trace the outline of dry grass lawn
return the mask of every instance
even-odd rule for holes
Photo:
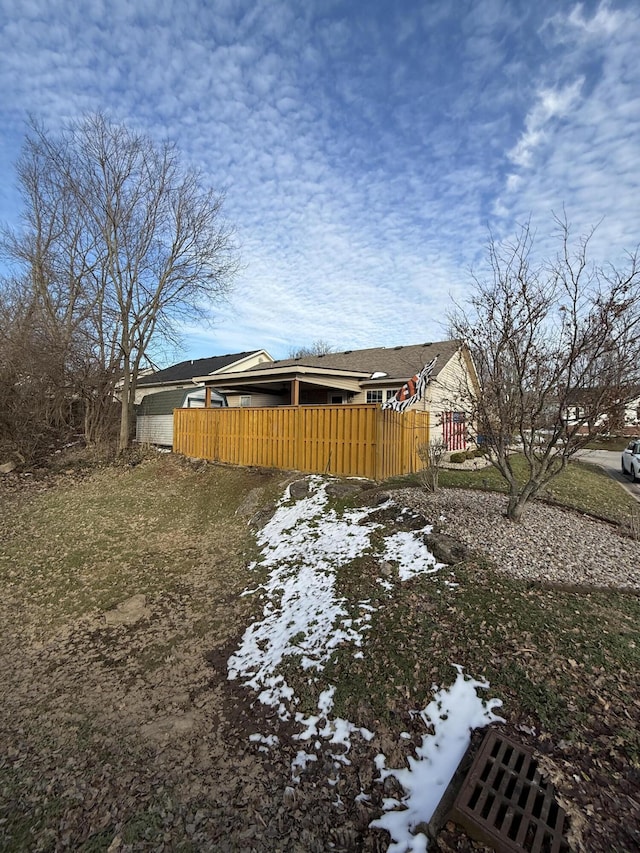
[[[255,582],[246,567],[256,553],[252,532],[281,492],[287,476],[280,472],[191,464],[166,455],[132,467],[74,468],[53,478],[5,481],[0,494],[0,851],[75,850],[267,851],[386,850],[387,837],[367,828],[387,790],[377,783],[371,755],[356,744],[339,790],[343,805],[335,807],[336,791],[323,784],[322,768],[312,768],[309,783],[292,790],[289,767],[297,748],[286,729],[253,705],[247,691],[227,680],[226,661],[255,612],[256,600],[239,594]],[[454,569],[459,586],[453,592],[436,576],[399,585],[391,603],[377,611],[363,660],[337,652],[323,677],[336,686],[336,712],[378,732],[371,749],[383,749],[392,767],[404,759],[396,744],[401,730],[420,736],[412,711],[428,699],[432,682],[451,683],[453,658],[476,677],[488,676],[492,694],[503,698],[508,731],[535,748],[574,810],[576,828],[587,832],[589,850],[625,851],[640,848],[640,661],[640,606],[637,595],[613,591],[561,590],[506,579],[484,562],[470,560]],[[344,596],[375,595],[379,567],[363,558],[344,568],[339,579]],[[250,732],[278,727],[281,748],[265,755],[247,740]],[[468,838],[445,829],[435,849],[476,850]],[[353,802],[362,788],[374,795],[370,805]],[[596,834],[588,835],[589,821],[598,825]]]

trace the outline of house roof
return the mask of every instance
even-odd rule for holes
[[[250,369],[254,374],[279,368],[289,368],[306,367],[330,371],[337,370],[369,376],[375,373],[385,373],[385,377],[379,377],[380,381],[399,380],[407,381],[435,356],[439,356],[432,374],[433,379],[460,348],[462,344],[461,340],[453,339],[444,341],[387,348],[381,347],[347,351],[315,356],[305,356],[298,358],[280,360],[267,364],[262,364]]]
[[[613,396],[617,397],[616,402],[632,403],[636,400],[640,400],[640,386],[628,386],[621,385],[609,387],[601,386],[596,386],[589,388],[575,388],[569,391],[566,396],[566,401],[568,405],[587,405],[604,397],[609,399]]]
[[[222,370],[212,376],[195,376],[194,381],[216,388],[227,394],[260,392],[279,395],[285,394],[290,382],[298,380],[304,383],[344,391],[355,394],[364,388],[389,387],[398,387],[419,372],[434,356],[438,357],[431,379],[436,379],[439,373],[460,349],[463,342],[455,339],[446,341],[386,348],[372,348],[315,356],[307,356],[260,364],[242,371],[232,372]]]
[[[172,414],[174,409],[184,407],[188,400],[200,400],[204,402],[205,398],[205,388],[192,387],[173,390],[163,391],[147,394],[138,406],[136,412],[138,416],[147,415],[159,415]],[[225,399],[214,390],[212,393],[220,402]]]
[[[193,377],[207,375],[230,366],[236,362],[261,352],[261,350],[254,350],[245,352],[235,353],[194,360],[186,360],[151,374],[140,377],[137,384],[138,388],[186,381],[191,381]]]
[[[178,389],[149,394],[146,395],[138,406],[137,411],[137,415],[158,415],[171,414],[175,408],[181,408],[187,396],[200,393],[204,399],[204,389],[195,389],[191,391],[188,389]]]

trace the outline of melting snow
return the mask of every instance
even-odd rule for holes
[[[382,557],[390,562],[397,563],[400,580],[407,580],[418,574],[433,573],[444,567],[445,564],[439,563],[420,539],[416,538],[416,532],[399,532],[388,536],[385,540],[385,550]],[[429,525],[417,533],[427,534],[431,533],[433,527]]]
[[[274,516],[256,537],[262,550],[261,565],[272,569],[268,579],[261,589],[267,600],[263,610],[263,618],[247,628],[239,648],[228,660],[228,675],[230,679],[242,677],[246,685],[258,691],[261,703],[277,707],[281,719],[291,718],[290,703],[295,704],[295,697],[283,677],[273,673],[286,657],[299,656],[302,668],[321,670],[335,648],[347,641],[360,648],[374,608],[362,601],[354,615],[347,610],[346,601],[335,594],[335,571],[341,565],[361,555],[370,548],[370,533],[381,525],[362,522],[372,510],[368,508],[346,512],[341,517],[327,507],[326,484],[318,477],[310,478],[314,493],[291,504],[288,489]]]
[[[383,755],[376,756],[376,765],[380,771],[380,782],[392,774],[402,786],[405,794],[400,801],[388,798],[383,805],[386,814],[370,825],[387,830],[392,838],[388,853],[421,853],[427,849],[427,837],[420,833],[414,835],[412,831],[416,825],[430,820],[470,742],[470,734],[473,729],[504,720],[492,712],[503,703],[498,699],[483,701],[477,694],[478,688],[488,689],[489,683],[465,677],[460,666],[455,666],[459,674],[451,688],[439,690],[420,715],[427,726],[433,727],[434,733],[423,736],[421,747],[416,748],[416,757],[408,757],[408,767],[399,769],[385,769],[385,759]]]
[[[260,596],[264,603],[262,617],[246,629],[239,648],[228,660],[228,679],[238,679],[257,692],[259,701],[274,708],[282,720],[294,719],[301,728],[295,739],[307,745],[294,758],[291,768],[293,782],[298,782],[307,765],[318,760],[317,752],[326,743],[336,772],[347,763],[353,734],[370,741],[375,734],[342,718],[331,717],[335,687],[330,686],[318,695],[317,714],[306,715],[294,709],[300,702],[277,668],[285,659],[295,656],[304,670],[321,671],[337,647],[349,642],[355,648],[354,657],[363,658],[362,644],[376,608],[367,600],[351,603],[336,593],[336,571],[341,565],[367,553],[396,566],[401,581],[422,573],[432,574],[442,568],[423,542],[423,536],[431,531],[431,526],[412,532],[399,532],[385,537],[377,553],[370,535],[382,525],[366,519],[375,511],[392,506],[391,500],[378,507],[346,510],[340,515],[328,507],[327,480],[317,476],[309,478],[310,495],[293,502],[288,488],[273,516],[256,537],[262,553],[259,563],[270,571],[265,583],[243,594]],[[391,853],[408,853],[426,850],[427,837],[411,833],[416,824],[429,820],[468,744],[471,729],[499,720],[492,711],[500,702],[495,699],[484,703],[475,691],[489,684],[465,678],[459,666],[457,679],[448,690],[439,690],[420,715],[435,734],[426,736],[405,769],[385,770],[385,756],[377,755],[374,761],[382,779],[394,774],[406,792],[401,800],[385,799],[385,814],[371,825],[387,830],[392,838]],[[249,738],[263,750],[278,745],[278,737],[256,733]],[[391,595],[394,585],[390,580],[378,578],[379,585]],[[366,799],[364,791],[357,798]]]

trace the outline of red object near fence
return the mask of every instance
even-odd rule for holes
[[[442,416],[443,440],[448,450],[451,451],[465,450],[467,442],[466,417],[464,412],[451,411],[449,412],[444,412]]]

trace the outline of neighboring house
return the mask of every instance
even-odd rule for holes
[[[267,363],[272,363],[273,359],[266,350],[261,349],[194,360],[186,360],[156,372],[139,377],[137,385],[134,403],[139,404],[146,395],[160,391],[175,390],[186,388],[193,390],[194,377],[214,374],[222,371],[226,373],[246,370]]]
[[[594,421],[595,426],[607,431],[618,432],[631,435],[635,433],[640,423],[640,390],[636,388],[630,388],[625,396],[617,400],[610,408],[609,413],[602,412]],[[595,398],[601,408],[600,393],[587,389],[574,391],[571,396],[570,403],[562,413],[569,428],[589,421],[589,412]]]
[[[451,450],[466,446],[469,425],[466,420],[471,407],[471,396],[478,387],[477,375],[467,348],[458,339],[414,345],[355,350],[262,363],[240,371],[219,370],[213,375],[196,375],[194,381],[225,395],[230,407],[271,407],[275,406],[381,404],[395,395],[398,390],[437,355],[437,360],[424,399],[414,406],[431,413],[431,438],[442,437]]]
[[[173,413],[175,408],[204,408],[206,393],[205,388],[195,388],[191,383],[191,388],[177,389],[147,394],[137,408],[136,427],[136,442],[147,443],[171,447],[173,443]],[[221,407],[226,405],[224,397],[216,392],[212,391],[210,405],[214,407]]]
[[[626,427],[631,426],[636,426],[640,425],[640,394],[634,398],[625,402],[624,415],[624,422]]]

